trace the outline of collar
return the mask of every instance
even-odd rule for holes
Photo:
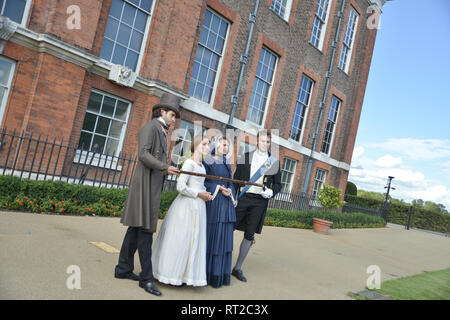
[[[156,120],[159,120],[165,129],[168,129],[168,126],[162,117],[161,116]]]

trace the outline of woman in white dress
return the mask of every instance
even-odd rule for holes
[[[179,193],[172,203],[165,217],[154,245],[152,257],[153,275],[159,282],[179,286],[184,284],[195,286],[207,286],[206,275],[206,208],[205,201],[211,200],[211,195],[204,186],[204,177],[181,174],[177,181],[177,189]],[[205,174],[205,169],[202,164],[202,156],[207,155],[209,151],[209,138],[198,136],[193,139],[191,146],[192,157],[186,160],[182,167],[181,171],[190,171]]]

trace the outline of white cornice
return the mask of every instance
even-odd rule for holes
[[[91,72],[107,79],[112,68],[112,64],[77,47],[66,43],[50,35],[37,33],[28,29],[19,26],[16,31],[10,39],[13,42],[38,52],[47,53],[86,69]],[[166,92],[172,93],[184,100],[181,106],[185,109],[222,123],[227,124],[229,115],[213,108],[209,105],[192,98],[182,93],[157,82],[139,77],[138,76],[132,88],[150,95],[160,96]],[[295,142],[274,135],[273,142],[286,148],[307,156],[311,155],[311,150]],[[321,153],[313,152],[312,155],[313,158],[335,167],[341,168],[348,171],[351,168],[349,164],[331,158]],[[233,125],[240,130],[253,135],[259,128],[247,122],[234,118]]]

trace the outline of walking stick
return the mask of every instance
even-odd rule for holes
[[[247,184],[264,188],[265,186],[262,184],[260,184],[252,182],[247,181],[239,180],[228,178],[217,176],[210,175],[198,173],[196,172],[184,171],[180,170],[180,174],[186,174],[191,175],[204,177],[206,178],[218,180],[231,182],[233,183],[247,185]]]

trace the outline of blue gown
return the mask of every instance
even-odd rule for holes
[[[230,284],[231,267],[232,261],[233,239],[234,224],[236,220],[236,215],[234,206],[231,197],[225,197],[220,190],[213,201],[206,201],[206,215],[207,224],[206,233],[207,237],[206,262],[207,283],[216,288],[221,286]],[[216,159],[209,157],[202,162],[205,168],[206,174],[211,175],[232,178],[232,173],[231,168],[223,156],[221,161]],[[214,195],[217,185],[223,185],[231,190],[234,196],[234,185],[230,182],[211,179],[206,178],[204,182],[207,191]]]

